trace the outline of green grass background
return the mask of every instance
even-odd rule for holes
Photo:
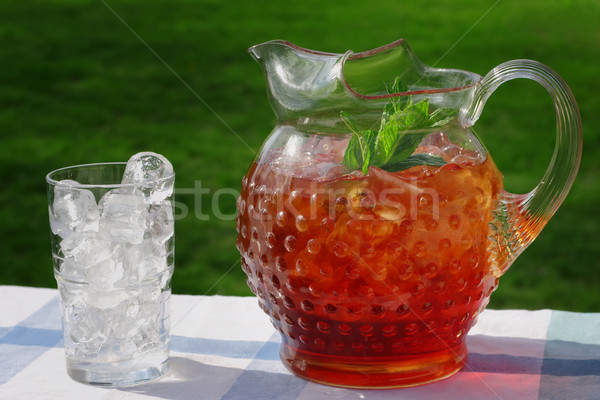
[[[365,51],[404,37],[425,64],[465,69],[484,75],[497,64],[514,58],[531,58],[551,66],[566,80],[578,101],[583,120],[584,150],[580,173],[567,200],[536,241],[511,267],[492,297],[490,308],[547,308],[600,312],[600,231],[598,227],[599,191],[600,89],[600,2],[593,0],[534,0],[376,1],[258,1],[172,0],[168,1],[64,0],[0,1],[0,176],[2,184],[0,195],[0,284],[55,287],[51,264],[44,175],[54,168],[81,163],[125,160],[137,151],[150,150],[162,153],[172,161],[177,173],[178,200],[188,208],[188,215],[176,222],[176,272],[173,282],[174,293],[249,295],[235,249],[235,221],[215,219],[212,203],[219,188],[239,188],[239,182],[274,123],[260,68],[245,51],[251,45],[279,37],[301,46],[330,52]],[[508,191],[527,192],[540,179],[550,159],[554,144],[555,117],[551,100],[542,87],[530,81],[520,80],[504,84],[490,99],[476,128],[505,177]],[[234,197],[226,193],[216,199],[221,213],[234,214]],[[193,196],[195,181],[211,193]]]

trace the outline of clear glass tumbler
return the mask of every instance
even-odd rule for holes
[[[169,358],[170,284],[174,266],[173,172],[172,167],[149,174],[125,171],[131,167],[125,163],[104,163],[67,167],[49,173],[46,178],[47,184],[54,272],[60,294],[65,353],[68,373],[74,380],[89,384],[107,386],[128,386],[158,378],[167,371]]]

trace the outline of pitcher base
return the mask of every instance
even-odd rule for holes
[[[466,343],[448,350],[420,355],[406,355],[395,357],[380,357],[376,358],[354,357],[336,357],[321,354],[311,353],[296,349],[284,343],[281,347],[280,354],[283,363],[292,372],[298,376],[317,383],[348,388],[376,389],[397,388],[415,386],[434,382],[449,377],[459,371],[464,365],[467,355]]]

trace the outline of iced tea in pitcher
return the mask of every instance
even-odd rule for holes
[[[486,305],[501,276],[519,254],[531,243],[563,200],[575,176],[580,157],[581,135],[577,110],[569,91],[552,71],[538,63],[523,60],[504,63],[484,78],[466,71],[430,68],[419,62],[404,40],[363,53],[333,54],[304,49],[284,41],[272,41],[249,49],[263,67],[277,124],[242,181],[242,191],[238,199],[237,244],[248,285],[282,337],[280,352],[283,363],[294,373],[309,380],[343,387],[388,388],[424,384],[450,376],[463,366],[467,355],[466,335]],[[553,159],[545,178],[530,194],[512,195],[503,190],[502,176],[472,128],[489,94],[505,80],[523,76],[543,82],[552,81],[551,94],[557,107],[559,141]]]
[[[248,277],[248,284],[284,338],[282,357],[290,368],[315,381],[333,382],[345,386],[396,386],[406,379],[405,365],[415,370],[411,380],[428,373],[430,380],[451,374],[462,366],[465,335],[497,284],[486,241],[492,210],[502,189],[500,176],[491,159],[448,142],[443,132],[426,135],[415,154],[434,154],[446,162],[443,166],[414,166],[398,172],[387,172],[372,166],[367,174],[343,174],[343,151],[349,141],[316,136],[307,142],[299,157],[276,153],[252,165],[244,180],[238,204],[238,248],[243,255],[242,266]]]

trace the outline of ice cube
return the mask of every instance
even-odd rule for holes
[[[330,138],[324,137],[317,146],[315,153],[317,161],[323,161],[332,162],[337,164],[341,164],[344,154],[349,142],[349,139]]]
[[[146,220],[148,213],[148,207],[144,200],[143,194],[137,190],[133,191],[132,194],[123,194],[116,189],[108,192],[103,196],[99,203],[100,213],[100,231],[108,236],[111,241],[138,244],[142,242],[147,227]]]
[[[315,163],[316,163],[314,154],[310,152],[302,152],[304,153],[294,154],[285,153],[272,161],[269,164],[272,169],[276,171],[280,171],[284,173],[293,174],[298,177],[306,178],[315,177],[316,174],[315,169]]]
[[[484,162],[485,160],[484,156],[477,152],[468,150],[465,150],[464,152],[453,157],[450,162],[455,164],[462,165],[468,165],[466,164],[474,165],[478,165]]]
[[[155,318],[161,314],[160,305],[154,304],[140,303],[139,299],[132,299],[125,303],[125,313],[128,317],[115,327],[114,334],[117,338],[131,340],[137,337],[141,332],[144,326],[156,326]],[[158,331],[158,328],[154,328],[150,331]]]
[[[152,278],[167,268],[167,255],[164,251],[164,245],[158,243],[154,240],[150,238],[144,240],[140,245],[132,246],[127,248],[123,256],[123,260],[124,280],[130,284],[136,284],[142,282],[143,280]]]
[[[116,283],[120,281],[124,276],[123,263],[118,255],[101,261],[96,264],[89,267],[86,271],[86,279],[90,287],[103,291],[110,291],[114,289]]]
[[[415,149],[414,154],[426,154],[431,156],[435,156],[439,157],[443,159],[447,162],[452,158],[441,149],[436,146],[430,145],[423,146],[421,145]]]
[[[105,324],[102,317],[98,311],[86,307],[78,313],[73,315],[73,318],[69,324],[65,324],[67,336],[70,340],[65,341],[65,345],[68,354],[72,354],[79,359],[95,359],[98,355],[110,336],[110,327]]]
[[[153,318],[144,322],[139,328],[136,335],[132,338],[134,343],[137,347],[140,352],[144,352],[150,350],[155,347],[161,342],[160,326]],[[157,310],[153,313],[153,316],[161,314]]]
[[[346,166],[334,163],[325,162],[321,162],[316,165],[316,170],[318,174],[320,179],[324,180],[328,180],[338,178],[344,175],[351,173],[352,171]]]
[[[78,263],[72,258],[68,258],[61,261],[59,270],[61,276],[66,278],[70,280],[81,280],[85,279],[85,267]]]
[[[419,146],[415,151],[415,153],[421,153],[433,155],[441,157],[448,163],[461,164],[465,164],[469,163],[475,165],[479,164],[485,160],[485,157],[476,150],[468,150],[457,144],[452,142],[444,132],[436,132],[428,135],[422,140]]]
[[[160,244],[164,244],[167,240],[173,236],[174,232],[174,219],[172,206],[170,200],[163,200],[162,202],[150,206],[147,223],[147,227],[150,234],[153,239]]]
[[[159,154],[151,152],[142,152],[134,155],[128,160],[122,181],[123,184],[132,184],[137,187],[141,187],[146,197],[146,202],[151,204],[158,203],[169,197],[173,193],[174,175],[174,171],[170,162],[163,156]]]
[[[99,227],[99,212],[94,195],[90,190],[84,189],[77,187],[79,183],[72,180],[61,180],[54,188],[54,198],[51,209],[50,216],[50,224],[53,233],[65,238],[75,231],[80,232],[92,231],[97,232]]]
[[[83,294],[86,304],[98,310],[109,310],[114,309],[130,297],[125,290],[113,290],[109,291],[96,289],[92,287],[88,287]]]
[[[78,315],[82,310],[86,306],[82,296],[85,285],[75,285],[71,282],[66,282],[66,280],[59,280],[58,283],[60,297],[62,305],[65,310],[64,318],[68,321],[70,321]]]
[[[66,260],[72,261],[76,264],[76,268],[86,269],[88,267],[111,257],[114,251],[113,247],[103,234],[92,232],[84,232],[80,233],[76,232],[60,242],[61,250]]]

